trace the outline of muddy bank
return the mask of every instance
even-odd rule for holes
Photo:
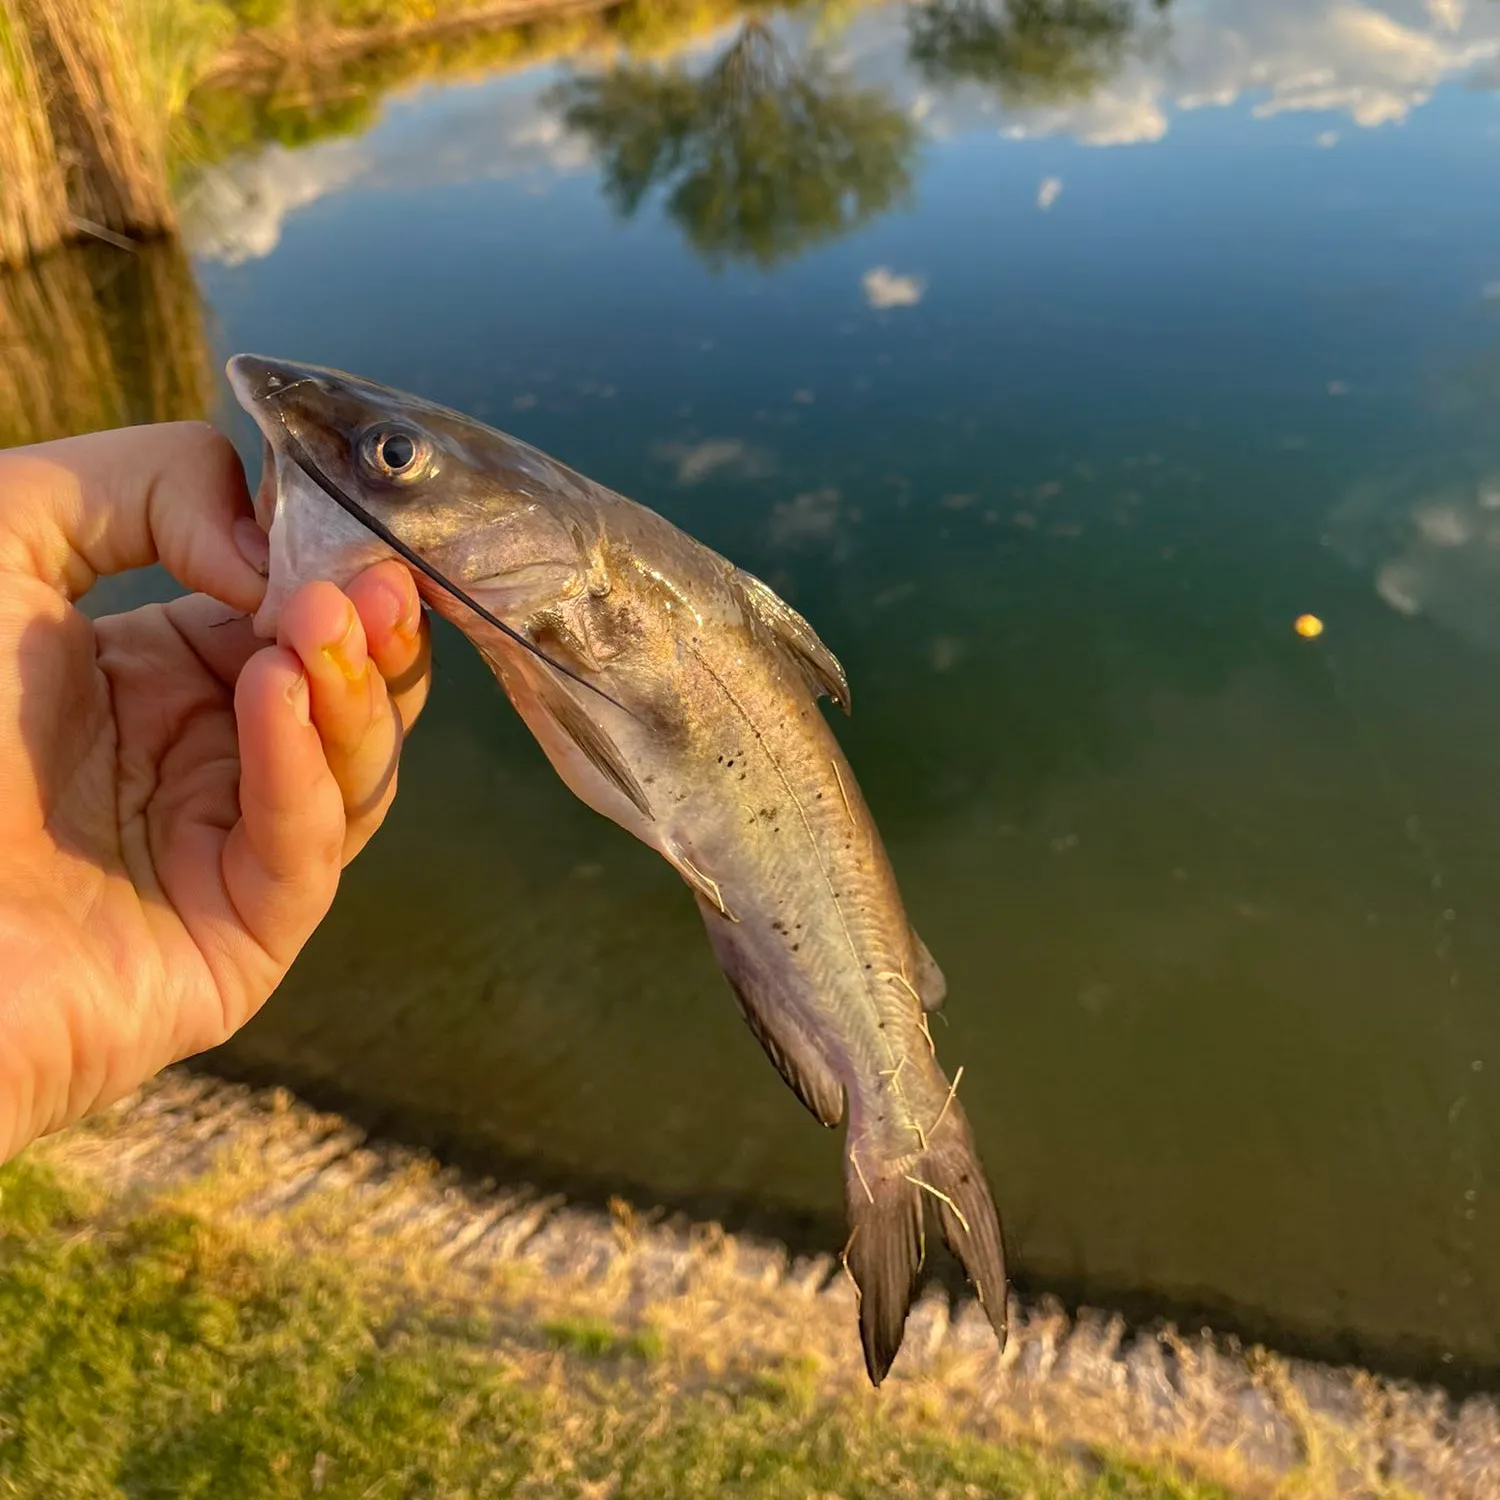
[[[309,1251],[334,1249],[372,1278],[392,1276],[447,1300],[558,1299],[630,1326],[652,1326],[692,1354],[710,1382],[729,1370],[794,1359],[811,1363],[829,1391],[864,1393],[851,1286],[831,1256],[793,1256],[778,1244],[617,1201],[605,1213],[517,1184],[498,1184],[442,1169],[418,1153],[374,1144],[340,1117],[316,1113],[279,1090],[255,1091],[178,1071],[168,1075],[102,1118],[40,1148],[122,1194],[188,1186],[227,1220],[247,1221]],[[1132,1329],[1109,1312],[1086,1310],[1071,1319],[1051,1300],[1012,1299],[1010,1344],[1001,1356],[976,1304],[930,1287],[913,1313],[905,1346],[885,1387],[866,1399],[920,1412],[945,1430],[1172,1459],[1248,1494],[1415,1495],[1471,1500],[1500,1496],[1500,1404],[1485,1395],[1458,1402],[1442,1391],[1302,1361],[1167,1327]]]

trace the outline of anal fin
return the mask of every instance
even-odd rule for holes
[[[935,1012],[941,1009],[947,994],[947,983],[943,972],[918,934],[913,930],[911,934],[915,957],[915,970],[914,987],[920,997],[924,1012]]]
[[[742,1013],[750,1029],[784,1080],[803,1104],[825,1127],[832,1128],[842,1120],[844,1104],[842,1085],[828,1067],[820,1052],[782,1018],[768,1026],[767,1011],[731,980]]]
[[[711,919],[706,923],[716,956],[735,996],[747,1025],[789,1087],[819,1122],[829,1129],[838,1124],[844,1115],[844,1087],[832,1068],[821,1043],[797,1013],[778,980],[772,959],[762,959],[756,952],[756,937],[742,925],[731,926]],[[700,904],[707,908],[707,898],[700,898]]]

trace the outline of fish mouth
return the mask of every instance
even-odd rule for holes
[[[269,472],[273,459],[278,467],[284,462],[286,441],[292,434],[282,401],[293,390],[315,383],[318,372],[311,368],[252,354],[236,354],[226,362],[225,372],[236,399],[260,430],[266,444],[266,467]]]
[[[286,450],[291,431],[280,399],[293,389],[310,383],[312,375],[308,369],[286,362],[251,354],[236,354],[227,361],[225,371],[231,388],[239,404],[258,426],[264,442],[262,483],[253,501],[256,521],[269,534],[276,514],[286,468],[293,464]]]
[[[382,540],[410,564],[432,576],[445,587],[453,587],[388,531],[355,497],[345,492],[320,466],[287,420],[282,403],[291,391],[316,382],[319,375],[329,373],[315,368],[247,353],[232,355],[224,368],[236,398],[261,429],[268,447],[268,481],[279,492],[286,469],[295,468],[333,503]]]
[[[253,416],[257,415],[258,409],[295,386],[309,382],[313,377],[309,368],[252,354],[235,354],[226,363],[226,374],[239,403]]]
[[[622,711],[629,712],[610,694],[569,667],[552,659],[525,635],[496,616],[428,562],[326,473],[288,422],[282,403],[286,395],[298,386],[316,383],[321,376],[337,376],[334,372],[250,354],[236,354],[226,362],[226,374],[237,399],[262,430],[268,450],[261,495],[256,496],[256,517],[270,534],[288,470],[294,469],[335,505],[390,548],[392,552],[527,653]]]

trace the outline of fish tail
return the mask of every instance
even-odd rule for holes
[[[860,1331],[868,1375],[875,1386],[881,1385],[900,1347],[925,1254],[925,1213],[934,1208],[946,1242],[973,1285],[1003,1350],[1007,1332],[1007,1288],[1002,1234],[997,1210],[980,1162],[968,1122],[956,1100],[951,1098],[943,1118],[919,1153],[882,1158],[865,1132],[860,1140],[851,1129],[846,1166],[846,1203],[852,1233],[843,1258],[859,1292]]]

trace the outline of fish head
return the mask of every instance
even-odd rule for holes
[[[241,353],[228,361],[227,372],[234,393],[265,436],[266,460],[254,511],[270,542],[267,592],[253,623],[258,636],[273,638],[284,602],[305,582],[322,578],[343,587],[368,566],[387,557],[417,558],[504,619],[568,590],[584,568],[575,516],[583,480],[528,445],[433,403],[335,370]],[[418,568],[417,587],[430,606],[463,624],[465,607]]]

